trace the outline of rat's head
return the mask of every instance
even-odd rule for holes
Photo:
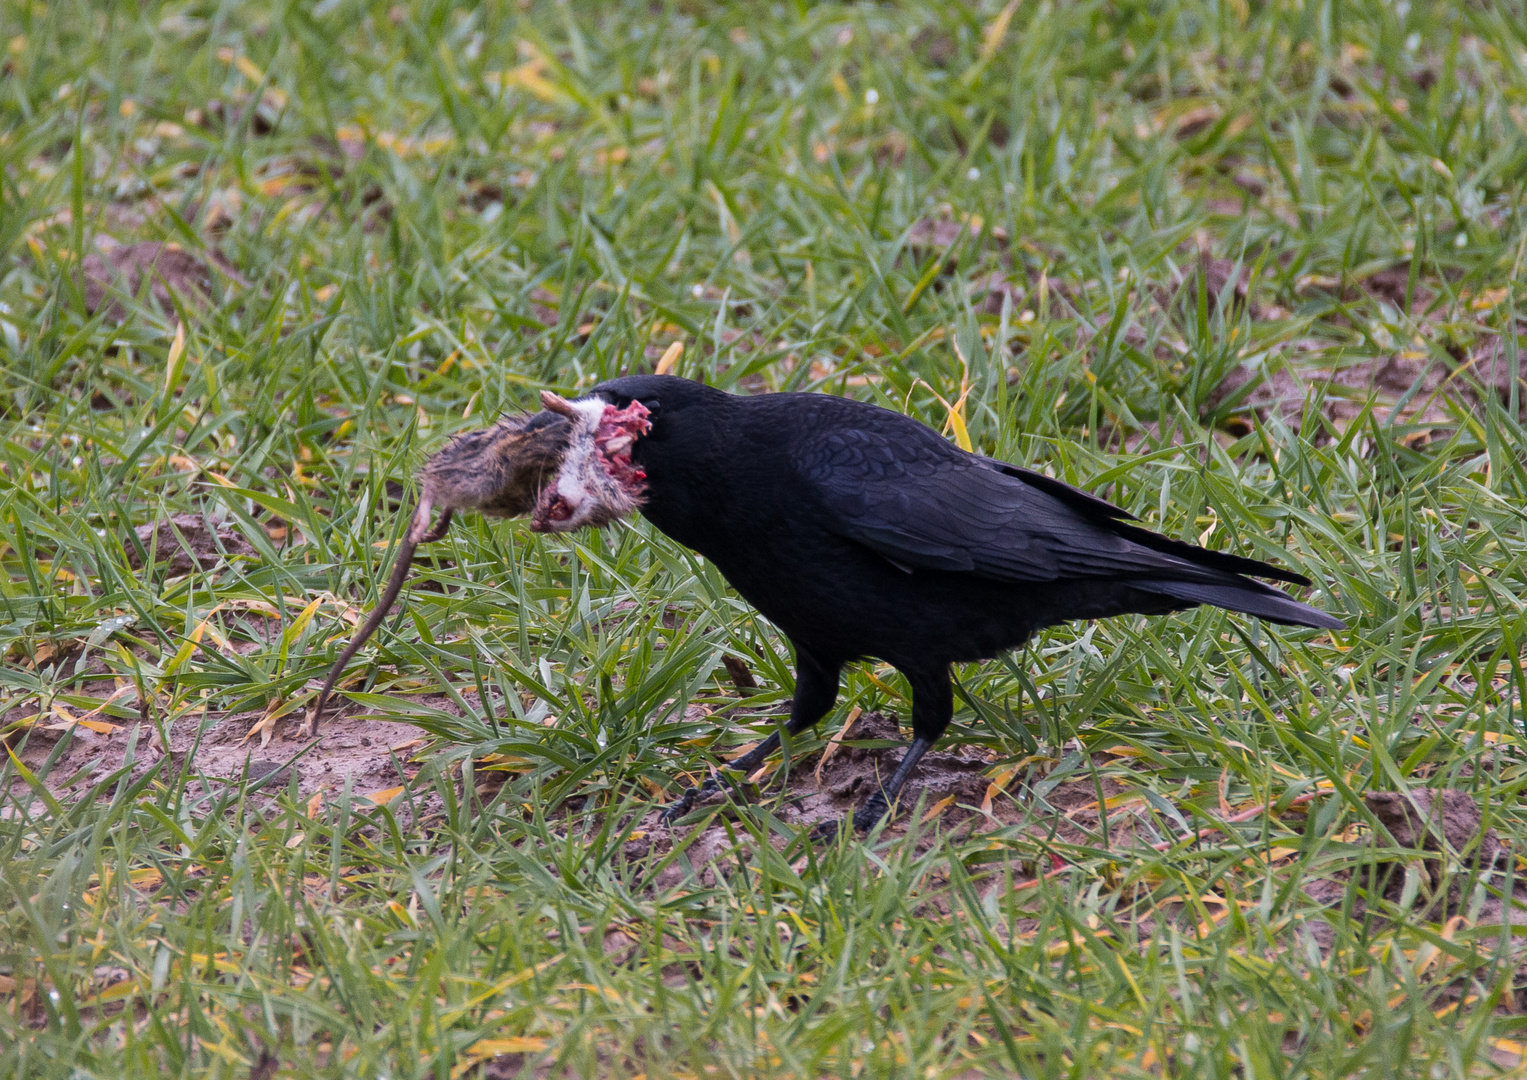
[[[424,536],[433,513],[475,510],[490,516],[532,515],[532,529],[544,532],[568,532],[586,525],[603,526],[640,508],[647,477],[630,455],[635,440],[650,431],[649,410],[634,399],[621,407],[596,396],[571,401],[543,392],[545,410],[530,417],[506,416],[489,428],[460,434],[427,462],[422,474],[422,493],[413,528],[416,538]]]
[[[570,431],[567,449],[554,479],[540,491],[531,519],[532,530],[543,532],[568,532],[584,526],[602,526],[639,509],[645,494],[646,474],[632,460],[631,451],[636,439],[650,431],[649,411],[641,402],[633,400],[622,409],[596,396],[569,401],[545,391],[541,400],[548,411],[566,418]]]

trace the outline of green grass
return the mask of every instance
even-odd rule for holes
[[[1483,874],[1452,852],[1434,881],[1415,852],[1397,851],[1361,798],[1366,791],[1463,788],[1507,844],[1527,839],[1522,711],[1527,478],[1516,374],[1527,142],[1527,14],[1514,2],[1100,0],[893,6],[507,3],[0,3],[0,728],[13,752],[0,777],[0,1075],[312,1077],[595,1076],[1456,1077],[1510,1072],[1527,1038],[1521,944],[1500,913],[1516,863]],[[676,339],[687,345],[676,371],[724,387],[854,393],[948,429],[953,402],[976,448],[1101,491],[1163,532],[1299,568],[1351,631],[1319,636],[1211,611],[1056,628],[1010,659],[965,667],[953,741],[977,744],[1010,779],[1006,818],[784,853],[774,801],[722,818],[741,846],[710,873],[635,836],[650,805],[771,722],[744,715],[720,659],[747,656],[763,689],[745,703],[783,708],[792,687],[786,646],[706,565],[641,523],[562,538],[468,517],[436,549],[406,607],[366,650],[350,697],[376,716],[410,779],[395,798],[215,782],[154,748],[231,716],[279,715],[268,756],[295,753],[288,731],[378,586],[400,528],[395,487],[450,433],[653,362]],[[217,248],[235,270],[168,315],[144,287],[113,315],[87,313],[79,264],[105,238]],[[1315,382],[1305,414],[1251,415],[1214,391],[1235,368],[1363,371],[1394,355],[1455,373],[1422,415],[1391,408],[1433,393]],[[145,569],[135,527],[187,512],[211,520],[248,550],[187,574]],[[99,771],[57,775],[74,736],[45,727],[112,696]],[[899,677],[861,664],[819,734],[829,738],[854,707],[907,712]],[[1060,839],[1048,794],[1079,780],[1116,794],[1084,842]],[[1209,287],[1199,250],[1245,271],[1247,303]],[[1168,841],[1233,814],[1245,819],[1159,850],[1108,831],[1132,814],[1142,841]],[[1409,867],[1404,896],[1381,895],[1378,865]],[[1393,267],[1412,306],[1364,283]],[[1492,354],[1505,392],[1475,384]]]

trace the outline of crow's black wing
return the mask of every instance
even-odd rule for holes
[[[909,428],[906,435],[849,428],[819,433],[798,445],[793,456],[797,474],[817,500],[828,528],[869,548],[901,568],[962,571],[1001,581],[1051,581],[1067,578],[1149,579],[1224,585],[1233,573],[1304,580],[1264,564],[1192,547],[1126,524],[1127,514],[1094,497],[1047,477],[966,454],[928,432],[926,438]]]

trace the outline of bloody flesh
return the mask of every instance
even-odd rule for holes
[[[644,470],[631,459],[634,440],[650,431],[649,411],[638,401],[621,408],[605,403],[584,399],[570,406],[578,430],[553,482],[544,489],[530,520],[533,532],[563,532],[587,525],[605,525],[638,509],[645,497],[647,476]]]
[[[612,405],[606,406],[595,436],[595,445],[599,452],[601,462],[609,475],[633,495],[639,496],[645,489],[646,473],[631,461],[631,448],[637,438],[648,433],[651,427],[648,409],[638,401],[632,401],[625,409],[618,409]]]

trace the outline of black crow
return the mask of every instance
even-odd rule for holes
[[[712,561],[735,589],[788,637],[796,655],[796,687],[785,732],[794,735],[816,724],[835,703],[842,666],[860,658],[876,658],[898,668],[912,688],[913,741],[895,771],[853,817],[860,830],[880,820],[920,759],[952,720],[951,662],[980,660],[1020,646],[1037,630],[1070,620],[1171,612],[1206,603],[1285,624],[1339,630],[1343,622],[1252,579],[1252,575],[1308,586],[1309,580],[1289,570],[1179,542],[1130,524],[1133,516],[1094,496],[1039,473],[965,452],[919,422],[884,408],[836,396],[798,393],[734,396],[692,381],[657,375],[619,378],[599,385],[571,407],[623,418],[644,410],[643,430],[622,429],[616,449],[630,455],[626,473],[631,499],[659,530]],[[780,746],[778,730],[729,766],[750,773]],[[664,815],[671,822],[719,787],[714,780],[689,790]],[[538,512],[533,528],[560,532],[560,522]],[[559,479],[563,497],[581,503],[578,486]]]
[[[543,393],[546,412],[457,438],[425,467],[422,499],[386,595],[335,666],[308,719],[314,730],[332,683],[396,595],[415,545],[441,536],[454,510],[532,514],[532,529],[551,533],[605,524],[639,509],[659,530],[713,562],[731,584],[790,640],[796,654],[796,685],[785,732],[794,735],[816,724],[833,706],[845,663],[875,657],[901,670],[913,690],[913,741],[899,764],[852,818],[860,830],[877,822],[952,718],[951,663],[983,659],[1020,646],[1037,630],[1069,620],[1173,612],[1206,603],[1285,624],[1339,630],[1343,622],[1250,578],[1255,576],[1308,586],[1303,576],[1264,563],[1195,547],[1131,525],[1132,516],[1096,497],[1039,473],[965,452],[910,417],[852,399],[790,392],[740,398],[688,380],[655,375],[615,378],[573,402]],[[781,745],[778,730],[730,765],[751,773]],[[720,787],[714,776],[664,811],[670,822]],[[443,516],[430,531],[432,508]]]

